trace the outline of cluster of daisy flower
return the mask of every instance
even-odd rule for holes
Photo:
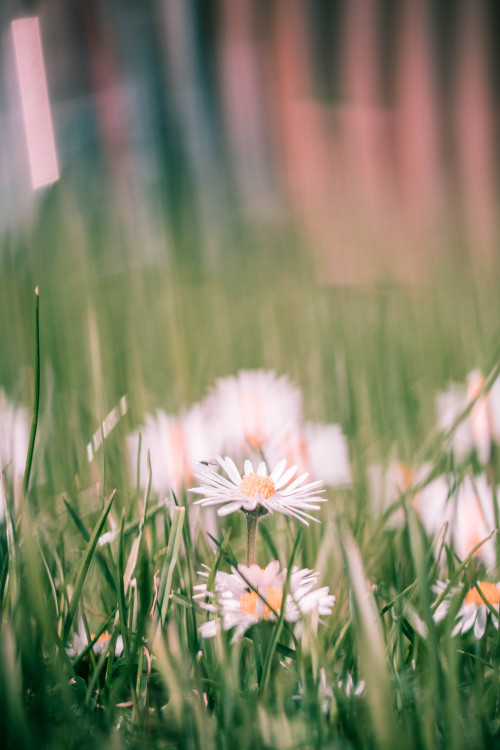
[[[159,410],[154,415],[147,415],[142,426],[130,435],[127,442],[131,473],[135,481],[140,443],[140,481],[144,487],[147,480],[146,456],[149,451],[152,468],[152,489],[161,495],[168,496],[172,490],[177,493],[191,484],[200,461],[206,461],[216,455],[231,455],[237,462],[247,458],[255,461],[264,456],[271,463],[276,463],[283,457],[301,473],[307,472],[315,479],[321,478],[330,486],[350,485],[351,479],[347,442],[339,425],[309,423],[304,420],[301,391],[284,376],[278,377],[273,371],[259,370],[242,370],[237,375],[219,379],[205,398],[180,414],[172,415]]]
[[[500,513],[499,493],[493,470],[494,447],[500,440],[500,378],[494,381],[494,374],[486,378],[478,369],[469,374],[465,385],[453,384],[445,391],[438,393],[436,403],[438,427],[443,433],[445,444],[450,450],[450,472],[436,475],[431,464],[414,467],[393,460],[385,468],[379,465],[369,466],[368,473],[372,503],[375,514],[387,512],[387,524],[395,528],[405,522],[405,512],[400,499],[405,496],[407,503],[412,506],[428,534],[432,537],[442,530],[446,542],[462,561],[471,554],[485,571],[486,577],[491,576],[497,561],[495,534]],[[484,635],[488,613],[492,614],[492,622],[498,628],[498,617],[492,613],[498,611],[500,585],[484,581],[478,584],[483,596],[479,594],[477,586],[467,591],[463,585],[453,586],[446,582],[438,581],[435,587],[437,597],[434,618],[439,622],[452,608],[452,602],[459,603],[455,611],[457,620],[452,635],[473,629],[476,637]]]
[[[286,468],[287,462],[283,458],[269,474],[264,460],[255,467],[249,459],[244,460],[244,474],[240,473],[233,459],[216,456],[216,462],[223,475],[210,465],[204,466],[196,473],[201,485],[190,490],[202,496],[196,503],[206,507],[219,506],[219,514],[224,515],[238,511],[244,512],[247,523],[247,565],[232,566],[230,573],[216,571],[213,592],[207,589],[209,569],[200,572],[203,582],[195,587],[201,606],[213,616],[200,626],[200,634],[206,638],[215,636],[221,627],[225,630],[234,629],[233,641],[242,636],[247,629],[263,620],[274,620],[282,613],[287,622],[294,623],[313,611],[321,616],[330,614],[336,598],[329,593],[328,587],[317,587],[319,574],[309,569],[281,570],[278,560],[270,561],[264,569],[255,563],[256,534],[259,520],[265,515],[278,512],[297,519],[307,525],[310,520],[317,520],[310,513],[319,509],[318,502],[325,502],[321,479],[306,483],[307,472],[295,478],[297,466]]]
[[[222,625],[223,630],[234,629],[233,640],[239,638],[247,629],[263,620],[274,620],[282,612],[286,622],[295,623],[313,610],[320,617],[331,612],[335,600],[326,587],[318,587],[319,575],[310,569],[281,570],[278,560],[271,561],[263,569],[255,563],[256,537],[259,520],[264,516],[278,512],[308,525],[324,500],[323,482],[333,486],[350,485],[351,477],[346,438],[337,424],[312,424],[304,421],[301,391],[284,376],[278,377],[270,370],[242,370],[237,375],[219,379],[203,401],[176,416],[159,411],[153,416],[146,416],[144,425],[127,439],[132,472],[136,471],[139,450],[140,482],[144,485],[147,479],[146,454],[150,455],[153,490],[166,497],[183,489],[202,496],[192,505],[190,518],[197,505],[222,517],[238,511],[244,515],[247,523],[247,563],[232,567],[231,572],[217,571],[212,592],[207,590],[208,570],[200,572],[201,583],[196,586],[196,599],[211,616],[199,629],[202,637],[213,637]],[[215,530],[213,518],[209,513],[204,527]],[[200,486],[191,487],[196,478]]]

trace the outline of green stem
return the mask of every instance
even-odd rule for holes
[[[31,428],[28,450],[23,483],[24,489],[24,495],[26,495],[28,489],[32,463],[37,426],[39,409],[40,385],[40,346],[39,323],[39,292],[37,286],[35,292],[35,372],[34,399]]]
[[[248,512],[246,513],[247,527],[247,565],[249,566],[255,563],[256,537],[258,518],[256,513]]]

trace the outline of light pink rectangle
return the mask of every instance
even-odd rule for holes
[[[23,114],[33,189],[56,181],[59,177],[59,173],[45,71],[38,17],[13,20],[12,25],[16,64]]]

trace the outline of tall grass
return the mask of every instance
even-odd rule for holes
[[[473,557],[462,567],[438,539],[429,538],[410,505],[403,526],[390,529],[369,507],[366,468],[371,461],[396,455],[409,461],[445,460],[435,436],[433,396],[450,378],[461,380],[474,365],[489,370],[498,360],[498,299],[493,278],[472,282],[468,269],[438,271],[433,281],[411,289],[386,286],[353,289],[318,286],[307,263],[288,235],[250,236],[244,249],[213,270],[201,270],[178,252],[152,267],[132,261],[127,245],[106,247],[106,224],[91,246],[71,229],[79,217],[61,210],[57,202],[0,257],[2,383],[14,400],[32,404],[36,381],[33,288],[40,287],[40,405],[33,464],[24,502],[6,484],[7,506],[0,537],[0,728],[7,747],[156,747],[160,748],[343,747],[477,748],[498,743],[498,632],[490,625],[484,638],[452,635],[453,619],[432,620],[436,575],[473,583],[477,572]],[[124,437],[156,406],[175,412],[202,397],[217,377],[245,367],[266,367],[291,376],[303,389],[307,417],[323,421],[339,421],[348,437],[353,469],[352,488],[329,491],[317,525],[303,529],[299,538],[295,522],[274,516],[261,522],[256,559],[263,566],[276,555],[286,568],[294,553],[298,566],[317,570],[338,601],[325,623],[306,622],[299,639],[285,622],[262,622],[234,644],[227,632],[202,640],[197,629],[208,615],[192,596],[202,564],[214,573],[244,559],[245,534],[240,518],[223,519],[216,540],[205,535],[202,517],[191,529],[192,500],[183,492],[169,508],[150,488],[140,491],[126,454]],[[88,462],[87,446],[102,420],[124,394],[131,407]],[[90,644],[77,651],[79,629]],[[107,543],[98,543],[104,532],[114,531]]]

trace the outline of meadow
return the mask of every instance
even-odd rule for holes
[[[96,207],[82,216],[57,184],[22,229],[6,237],[0,258],[1,384],[10,402],[30,414],[39,393],[38,421],[31,469],[2,454],[5,505],[0,528],[0,722],[3,746],[21,748],[253,748],[478,748],[500,744],[498,600],[473,586],[498,580],[498,544],[490,557],[480,556],[482,539],[461,553],[448,506],[461,513],[460,486],[488,479],[492,503],[484,515],[499,520],[495,498],[499,464],[495,434],[489,433],[486,461],[475,444],[454,453],[453,438],[480,399],[488,399],[499,364],[499,302],[496,274],[466,260],[436,263],[415,285],[383,281],[364,287],[323,285],[308,251],[290,226],[241,232],[238,247],[222,247],[218,257],[207,261],[187,220],[169,245],[166,232],[156,231],[153,251],[141,258],[120,215]],[[154,482],[164,470],[157,452],[131,460],[128,437],[143,431],[147,413],[181,414],[203,400],[218,379],[237,375],[242,370],[273,371],[302,392],[304,421],[339,425],[348,447],[351,481],[326,488],[324,501],[310,524],[276,511],[259,521],[255,556],[262,570],[274,559],[287,571],[275,604],[249,586],[246,613],[262,612],[259,621],[234,638],[230,627],[204,638],[202,624],[223,614],[199,594],[202,581],[210,592],[221,574],[246,561],[245,512],[216,517],[187,490],[201,483],[191,477],[172,492]],[[295,567],[318,572],[315,582],[336,598],[327,615],[313,611],[289,621],[286,606]],[[434,398],[452,382],[463,383],[476,367],[491,376],[457,414],[448,432],[438,429]],[[388,471],[394,461],[417,470],[406,483],[381,485],[377,507],[369,467]],[[471,587],[486,623],[483,635],[455,627]],[[440,476],[448,489],[435,502],[437,518],[429,525],[414,500]],[[39,380],[37,374],[35,286],[39,289]],[[441,619],[435,615],[442,600],[450,603]],[[325,465],[330,470],[338,457],[329,455]],[[233,457],[243,473],[243,458]]]

